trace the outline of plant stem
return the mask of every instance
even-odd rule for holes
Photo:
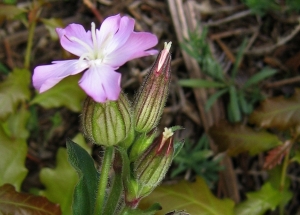
[[[290,150],[288,150],[284,158],[282,169],[280,181],[280,188],[279,186],[280,191],[283,191],[285,186],[286,176],[287,169],[289,162],[289,158]],[[280,215],[284,215],[284,209],[285,205],[281,202],[279,207],[280,213]]]
[[[104,153],[103,163],[102,163],[98,187],[98,190],[96,199],[96,203],[94,213],[94,215],[101,215],[104,207],[104,203],[107,185],[108,180],[109,176],[109,172],[111,167],[112,159],[113,161],[114,148],[112,147],[106,147]]]
[[[29,32],[27,45],[25,55],[24,67],[28,69],[30,65],[30,61],[32,46],[33,40],[36,24],[36,20],[35,20],[31,22],[29,28]]]

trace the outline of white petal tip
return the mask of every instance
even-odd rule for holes
[[[172,42],[167,42],[169,43],[165,42],[164,45],[164,50],[167,50],[169,53],[170,47],[171,49]]]

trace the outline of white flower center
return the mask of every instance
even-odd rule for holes
[[[86,42],[75,37],[69,37],[69,40],[76,42],[83,46],[86,50],[86,52],[81,55],[79,59],[79,61],[88,61],[89,66],[97,66],[101,64],[104,60],[107,54],[109,54],[108,46],[113,36],[113,34],[109,34],[100,44],[97,38],[95,23],[91,22],[91,35],[92,39],[93,47],[90,47]]]

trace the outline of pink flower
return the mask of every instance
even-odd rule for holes
[[[134,19],[124,16],[116,15],[107,18],[103,22],[100,29],[95,29],[95,24],[91,23],[91,31],[85,31],[82,25],[76,24],[70,24],[65,29],[57,28],[56,30],[59,36],[62,47],[73,54],[79,56],[79,59],[73,60],[53,61],[51,65],[38,66],[34,69],[33,80],[34,87],[41,93],[51,88],[64,78],[70,75],[74,75],[84,71],[83,75],[79,82],[80,87],[97,102],[104,102],[107,100],[117,100],[121,90],[120,85],[121,74],[115,71],[122,65],[128,61],[137,58],[149,55],[157,54],[157,50],[147,50],[156,45],[158,41],[156,36],[150,33],[144,32],[134,32]]]

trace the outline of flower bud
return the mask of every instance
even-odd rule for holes
[[[134,120],[135,130],[142,133],[146,133],[152,130],[157,124],[162,114],[168,95],[169,88],[171,77],[170,68],[171,60],[171,56],[169,51],[171,46],[171,41],[169,44],[165,43],[165,47],[159,54],[155,62],[135,97],[134,102]]]
[[[174,149],[173,142],[173,133],[171,129],[165,128],[165,130],[149,147],[134,163],[133,168],[134,177],[141,186],[149,187],[149,189],[156,187],[160,183],[164,177],[170,166],[173,158]]]
[[[107,146],[115,145],[126,138],[130,130],[131,124],[131,113],[130,104],[125,94],[121,93],[117,101],[108,101],[104,103],[96,103],[93,99],[89,97],[85,100],[84,105],[82,117],[82,126],[83,132],[87,138],[96,144]]]
[[[157,135],[157,130],[156,128],[151,131],[152,132],[146,133],[142,133],[137,137],[132,146],[130,152],[130,157],[129,155],[130,161],[134,161],[149,147],[152,143],[154,139]]]

